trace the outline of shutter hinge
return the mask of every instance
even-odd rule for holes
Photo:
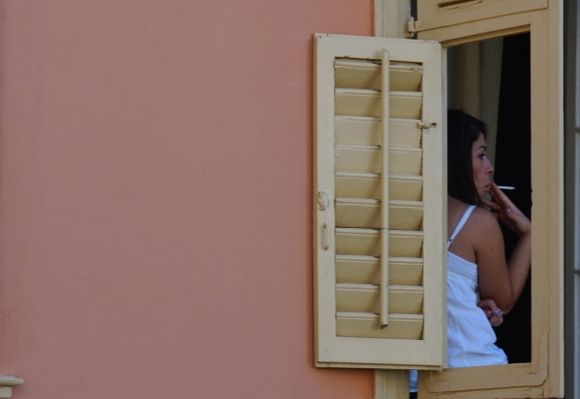
[[[417,32],[418,21],[413,17],[412,18],[411,16],[407,22],[407,36],[410,38],[416,38]]]
[[[329,193],[322,191],[318,191],[317,194],[317,199],[318,209],[322,211],[326,210],[329,207],[330,203],[330,197]]]

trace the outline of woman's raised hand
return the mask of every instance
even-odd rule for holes
[[[497,186],[495,183],[492,183],[490,192],[492,200],[482,199],[483,204],[489,207],[491,211],[495,213],[499,221],[519,236],[529,233],[531,230],[531,222],[513,203]]]

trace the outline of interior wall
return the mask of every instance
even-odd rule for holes
[[[494,162],[495,158],[500,91],[502,75],[502,60],[503,38],[499,37],[447,48],[448,84],[448,109],[460,109],[484,121],[487,126],[488,157]]]
[[[532,198],[531,175],[531,116],[530,35],[526,33],[504,37],[501,91],[497,124],[498,130],[494,179],[499,185],[513,185],[516,189],[507,193],[511,201],[527,216],[531,217]],[[531,361],[531,297],[530,276],[527,284],[515,305],[504,319],[504,323],[496,329],[498,340],[497,344],[505,350],[510,363],[525,363]],[[503,225],[502,227],[508,258],[517,242],[517,237]],[[533,271],[529,274],[533,276]]]
[[[121,0],[78,0],[44,1],[0,1],[0,372],[25,378],[25,384],[16,391],[18,398],[278,398],[372,398],[372,372],[313,368],[311,213],[312,191],[311,69],[313,32],[372,35],[372,1],[299,0],[290,2],[254,1]]]

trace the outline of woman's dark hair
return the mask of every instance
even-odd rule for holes
[[[468,204],[476,204],[480,202],[480,198],[475,186],[473,178],[472,157],[472,145],[478,138],[480,134],[487,135],[487,129],[485,123],[460,110],[448,110],[448,117],[448,195]]]

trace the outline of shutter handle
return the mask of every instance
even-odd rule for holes
[[[323,211],[327,210],[330,205],[330,193],[323,191],[317,191],[317,198],[318,210]],[[329,248],[329,237],[328,226],[325,221],[322,226],[322,247],[326,252]]]
[[[382,129],[381,152],[381,244],[380,267],[380,287],[379,291],[380,309],[380,327],[384,328],[388,326],[388,314],[389,306],[388,295],[389,273],[389,247],[388,243],[389,239],[389,200],[390,196],[389,191],[389,130],[390,108],[390,54],[386,49],[382,55],[381,71],[382,79],[382,85],[381,89],[382,97]]]
[[[329,240],[328,227],[326,223],[323,223],[322,228],[322,244],[323,250],[327,251],[329,248]]]

